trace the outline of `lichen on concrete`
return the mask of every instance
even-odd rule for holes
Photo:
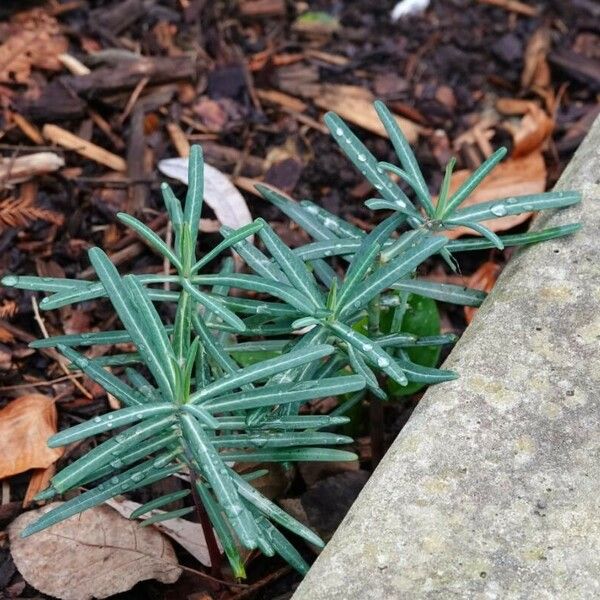
[[[557,189],[578,189],[584,196],[580,205],[538,216],[534,229],[581,220],[584,229],[572,236],[519,250],[445,364],[459,373],[460,379],[431,387],[332,539],[294,595],[294,600],[353,600],[479,598],[486,599],[583,599],[600,597],[600,118],[563,174]]]

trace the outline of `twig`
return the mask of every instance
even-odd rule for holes
[[[230,600],[242,600],[250,596],[263,587],[291,571],[291,567],[285,566],[258,581],[231,597]]]
[[[93,399],[93,397],[81,384],[74,376],[74,374],[70,372],[63,359],[56,350],[50,348],[50,353],[61,369],[77,388],[89,399]],[[45,339],[49,337],[44,321],[41,317],[36,299],[32,295],[31,302],[35,319]]]
[[[71,374],[49,380],[38,381],[15,385],[10,386],[6,386],[0,387],[0,393],[3,393],[9,391],[21,389],[25,389],[31,387],[43,387],[52,385],[69,379],[82,377],[85,375],[82,373],[69,373]]]

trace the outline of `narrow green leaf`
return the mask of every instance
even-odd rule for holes
[[[117,218],[132,229],[152,248],[164,257],[166,257],[179,272],[183,269],[182,264],[171,248],[151,229],[143,223],[134,217],[125,213],[118,213]]]
[[[242,497],[259,511],[270,519],[311,543],[318,547],[323,547],[324,544],[317,534],[291,516],[282,509],[267,498],[246,481],[236,472],[229,468],[229,472],[235,486]]]
[[[316,240],[334,239],[336,236],[322,224],[312,211],[308,210],[300,204],[282,195],[266,186],[258,184],[256,187],[257,191],[267,200],[278,208],[292,220]]]
[[[229,473],[222,460],[212,445],[210,440],[198,422],[189,414],[183,413],[179,416],[185,443],[200,469],[202,474],[210,484],[218,500],[241,542],[246,548],[251,549],[256,548],[258,533],[252,517],[243,505]]]
[[[463,224],[471,227],[472,222],[498,218],[506,216],[516,215],[526,212],[547,209],[560,208],[572,205],[581,201],[581,193],[573,191],[559,191],[539,194],[511,197],[488,202],[475,204],[465,208],[456,210],[450,220],[444,219],[445,222],[451,222],[455,224]]]
[[[87,358],[71,348],[62,345],[58,345],[58,350],[75,365],[80,369],[94,381],[102,386],[106,391],[114,396],[125,404],[134,407],[144,404],[144,397],[123,382],[111,373],[100,366],[94,361]]]
[[[288,432],[278,433],[257,432],[244,434],[240,433],[228,435],[220,435],[212,440],[214,448],[257,448],[261,449],[272,448],[285,448],[289,447],[349,444],[353,442],[352,438],[346,436],[328,432]]]
[[[309,462],[314,461],[319,462],[354,461],[358,458],[356,454],[343,450],[324,448],[316,448],[309,447],[305,448],[282,449],[264,450],[253,450],[249,452],[228,452],[219,454],[224,461],[245,462]]]
[[[203,403],[202,407],[211,412],[232,412],[238,410],[248,410],[265,406],[281,405],[293,402],[299,402],[354,392],[361,389],[365,386],[365,380],[357,375],[344,375],[346,376],[296,382],[293,384],[288,381],[271,385],[266,385],[260,388],[219,397]]]
[[[192,513],[195,509],[194,507],[186,507],[180,509],[163,513],[159,513],[151,516],[140,523],[140,527],[145,527],[168,520],[176,518],[180,518],[188,514]]]
[[[252,425],[248,424],[245,417],[226,416],[218,418],[219,425],[218,430],[234,430],[248,428],[260,430],[283,430],[302,429],[313,430],[338,426],[348,423],[349,419],[346,417],[332,417],[329,415],[293,415],[291,416],[280,416]]]
[[[167,183],[163,182],[161,185],[161,191],[164,203],[171,221],[175,235],[175,248],[179,258],[182,256],[182,228],[184,219],[181,204],[171,188]]]
[[[443,302],[468,306],[480,306],[487,296],[485,292],[478,290],[452,284],[446,284],[416,279],[406,279],[391,285],[391,289],[409,292]]]
[[[251,383],[262,380],[292,368],[323,358],[332,354],[335,350],[332,346],[319,344],[307,349],[303,349],[299,351],[293,351],[285,355],[264,361],[239,370],[236,374],[227,376],[196,392],[190,398],[190,402],[195,403],[202,402],[230,390],[238,388],[247,383]]]
[[[390,138],[390,140],[402,165],[413,182],[414,190],[421,204],[429,216],[433,217],[435,210],[431,201],[428,188],[415,156],[407,140],[397,122],[394,116],[385,105],[384,103],[378,100],[374,104],[375,109]]]
[[[196,481],[196,488],[200,496],[201,501],[207,512],[210,520],[215,530],[236,578],[245,578],[246,575],[245,570],[244,563],[241,557],[235,540],[217,502],[214,499],[208,488],[199,481]]]
[[[46,513],[33,523],[27,526],[21,533],[20,537],[27,537],[83,511],[98,505],[115,496],[137,488],[149,481],[162,479],[178,470],[172,467],[167,467],[163,469],[158,469],[154,466],[155,460],[151,459],[129,470],[121,475],[114,477],[108,482],[85,492],[78,496],[67,501],[56,508]]]
[[[48,440],[48,446],[52,448],[63,446],[99,433],[103,433],[119,427],[153,417],[174,413],[174,406],[171,404],[157,404],[152,406],[128,407],[99,416],[95,417],[88,421],[74,426],[60,432],[52,436]]]
[[[347,304],[340,312],[341,318],[346,317],[362,308],[375,296],[397,282],[403,277],[416,269],[425,260],[437,252],[443,247],[447,240],[441,237],[431,236],[420,240],[406,252],[391,261],[354,288],[352,302]]]
[[[169,360],[165,360],[168,356],[173,354],[172,349],[167,353],[159,351],[159,347],[154,347],[153,341],[160,339],[161,335],[154,331],[153,324],[159,320],[153,307],[148,307],[149,301],[141,290],[141,285],[137,280],[134,285],[125,283],[125,279],[121,279],[116,269],[103,251],[98,248],[92,248],[89,252],[90,259],[116,311],[154,377],[165,398],[172,398],[174,391],[174,375],[172,366]],[[148,313],[154,313],[153,318],[146,320]],[[140,314],[146,315],[141,318]]]
[[[317,285],[312,276],[306,267],[305,263],[292,252],[280,239],[266,222],[263,221],[263,228],[257,233],[281,269],[285,274],[293,287],[309,299],[313,306],[318,307],[323,307],[323,300]]]
[[[313,215],[332,233],[337,237],[361,239],[364,235],[362,230],[318,205],[308,200],[303,200],[299,203],[306,211]]]
[[[146,420],[140,424],[130,428],[125,431],[93,448],[84,455],[64,468],[52,478],[52,484],[56,490],[62,493],[85,481],[96,471],[110,464],[115,469],[120,469],[122,465],[121,456],[144,440],[167,429],[175,421],[172,415]]]
[[[447,202],[444,213],[441,215],[443,220],[448,215],[452,215],[458,207],[475,189],[490,172],[500,163],[507,153],[506,147],[501,147],[482,163],[459,188]]]
[[[232,312],[223,306],[214,298],[196,288],[186,279],[182,279],[181,282],[183,287],[194,299],[208,310],[238,331],[242,331],[246,328],[244,322]]]
[[[492,230],[480,223],[473,221],[462,221],[458,222],[453,219],[448,219],[443,223],[451,228],[458,226],[464,226],[472,229],[487,239],[492,243],[500,250],[504,249],[502,241]]]
[[[241,227],[230,234],[220,243],[216,246],[203,257],[192,267],[191,272],[193,274],[199,270],[222,252],[239,242],[256,233],[263,227],[264,223],[261,219],[258,219],[253,222]]]
[[[309,565],[300,554],[286,538],[265,518],[257,514],[257,524],[261,532],[275,552],[281,556],[286,562],[302,575],[305,575],[309,569]]]
[[[202,150],[199,145],[193,145],[190,149],[188,165],[188,188],[185,201],[184,214],[184,221],[188,224],[190,233],[190,245],[193,250],[195,248],[198,234],[203,201],[204,187],[204,164]]]
[[[400,385],[406,385],[408,380],[399,366],[394,362],[394,358],[390,355],[374,341],[341,322],[338,321],[328,322],[327,327],[344,341],[351,345],[373,365],[385,373]]]
[[[548,240],[557,238],[572,234],[581,229],[582,225],[578,223],[571,224],[554,227],[539,231],[530,231],[525,233],[500,236],[500,238],[505,247],[533,244]],[[445,248],[452,252],[458,252],[487,249],[495,246],[490,241],[483,239],[458,239],[449,241]]]
[[[53,292],[71,292],[74,290],[80,290],[85,289],[89,286],[89,282],[73,279],[44,277],[26,276],[22,276],[9,274],[1,278],[0,283],[5,287],[12,287],[25,290]]]

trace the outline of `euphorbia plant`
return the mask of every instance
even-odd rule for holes
[[[327,446],[350,444],[351,438],[330,431],[348,420],[343,414],[360,400],[367,389],[377,398],[386,399],[386,380],[405,387],[409,382],[434,383],[456,377],[452,372],[414,363],[408,353],[409,348],[439,346],[453,341],[453,335],[418,337],[401,331],[409,294],[477,307],[486,295],[476,290],[425,281],[415,276],[420,265],[438,252],[454,268],[454,254],[469,249],[532,243],[573,232],[577,224],[499,238],[480,221],[521,212],[569,205],[579,200],[577,193],[552,193],[507,199],[463,209],[459,206],[502,156],[496,152],[452,197],[448,195],[451,162],[436,206],[411,150],[387,108],[378,102],[377,107],[402,166],[379,163],[336,114],[325,116],[334,138],[380,194],[366,203],[373,209],[393,210],[369,234],[310,202],[296,202],[263,185],[259,191],[305,230],[315,241],[291,250],[261,218],[238,230],[222,229],[224,240],[201,259],[196,255],[203,186],[201,150],[194,146],[190,158],[189,185],[184,207],[165,183],[162,193],[175,236],[173,249],[144,224],[127,214],[118,217],[172,264],[170,275],[120,275],[103,251],[94,247],[89,254],[98,282],[7,275],[3,285],[51,293],[39,305],[46,310],[97,298],[109,298],[124,328],[120,330],[55,337],[34,342],[34,348],[53,347],[123,404],[122,408],[55,434],[48,443],[57,447],[101,433],[110,437],[54,476],[50,487],[37,497],[42,501],[84,485],[87,490],[46,514],[24,531],[27,536],[124,492],[132,491],[175,474],[188,476],[196,505],[203,510],[206,539],[211,540],[213,527],[237,577],[245,576],[239,547],[260,549],[267,555],[278,553],[302,573],[308,566],[279,530],[281,526],[319,546],[320,538],[256,490],[250,482],[264,470],[242,476],[232,467],[241,462],[257,463],[356,459],[353,453]],[[218,274],[202,274],[207,264],[232,247],[243,258],[250,273],[234,273],[231,259],[225,259]],[[330,415],[307,415],[300,409],[312,399],[340,395],[346,398]],[[92,359],[74,348],[130,342],[135,351]],[[469,226],[484,238],[451,242],[439,232],[457,226]],[[134,512],[133,518],[183,498],[190,492],[183,491],[156,498]],[[176,303],[174,323],[164,324],[155,304]],[[187,514],[193,507],[153,514],[144,524]],[[387,173],[398,174],[415,194],[417,205]],[[230,295],[231,289],[251,291],[261,299]],[[246,357],[267,352],[272,357],[257,362]],[[252,235],[258,236],[264,251],[247,240]],[[110,366],[123,370],[121,378],[105,368]],[[171,283],[173,292],[153,286]]]

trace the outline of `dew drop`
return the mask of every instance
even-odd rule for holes
[[[112,420],[113,419],[113,415],[112,414],[108,414],[110,415],[107,415],[108,420]]]
[[[142,473],[133,473],[135,474],[131,475],[131,480],[135,481],[133,482],[138,482],[144,478],[144,474]]]
[[[502,204],[496,204],[491,207],[490,211],[495,215],[499,217],[505,216],[507,214],[507,210],[505,206]]]
[[[365,155],[361,153],[357,155],[357,160],[361,162],[365,162],[366,160],[366,155]]]
[[[384,189],[383,188],[383,186],[381,184],[377,183],[374,185],[375,189],[380,190]]]
[[[382,368],[386,367],[389,365],[389,361],[387,358],[383,357],[379,357],[377,360],[377,365]]]
[[[110,464],[113,468],[117,469],[122,467],[123,463],[122,464],[122,460],[118,459],[117,460],[111,461]]]
[[[363,351],[368,352],[369,352],[374,349],[373,348],[372,344],[364,344],[362,347]]]
[[[101,423],[102,421],[102,419],[99,415],[92,420],[96,423]]]
[[[112,477],[110,481],[111,481],[112,484],[118,484],[119,482],[119,478],[117,476],[113,476],[115,477]]]
[[[517,198],[513,197],[509,198],[505,201],[509,204],[515,204],[517,202]]]
[[[400,200],[396,200],[395,204],[401,208],[405,208],[406,207],[406,203],[404,201]]]
[[[332,256],[332,251],[330,250],[326,250],[324,254],[326,255],[324,256]]]
[[[337,127],[335,131],[336,135],[341,136],[344,134],[343,129],[341,127]]]

